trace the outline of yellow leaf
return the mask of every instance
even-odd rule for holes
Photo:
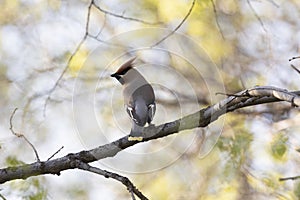
[[[72,76],[76,77],[81,69],[83,65],[86,60],[88,53],[88,51],[84,49],[79,50],[81,51],[76,52],[76,53],[73,57],[69,65],[69,69]]]
[[[188,1],[178,0],[179,1],[169,0],[165,0],[163,1],[159,1],[158,6],[158,12],[162,20],[162,21],[167,22],[180,19],[184,17],[189,9],[191,5],[192,4]]]
[[[48,6],[54,10],[58,10],[61,6],[61,1],[59,0],[49,0],[48,2]]]

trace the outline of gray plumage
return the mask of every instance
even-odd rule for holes
[[[115,73],[110,76],[114,77],[122,84],[123,88],[124,103],[128,114],[132,120],[132,127],[130,135],[129,140],[142,140],[143,127],[147,124],[146,123],[150,124],[153,119],[156,110],[155,99],[155,95],[152,87],[146,80],[137,70],[132,67],[132,63],[135,58],[132,58],[126,62],[118,69],[116,73]]]

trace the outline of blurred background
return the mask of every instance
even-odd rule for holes
[[[291,63],[300,69],[300,60],[288,60],[299,55],[300,33],[300,2],[295,0],[196,0],[160,0],[128,1],[122,0],[100,1],[75,0],[71,1],[47,0],[0,0],[0,106],[0,168],[37,161],[33,151],[22,138],[18,138],[10,132],[10,118],[14,109],[18,108],[12,121],[15,132],[24,134],[37,150],[42,161],[46,160],[60,148],[64,147],[54,158],[60,157],[72,152],[91,149],[113,141],[128,134],[132,125],[124,109],[121,85],[110,76],[124,61],[133,56],[137,56],[134,65],[154,87],[157,100],[157,112],[153,122],[158,125],[174,120],[218,102],[226,96],[215,93],[233,93],[259,85],[268,85],[298,91],[300,74],[291,68]],[[278,178],[300,175],[299,151],[300,147],[299,126],[300,119],[299,110],[286,103],[281,102],[242,109],[225,115],[205,128],[188,130],[157,140],[139,144],[124,150],[114,157],[101,160],[91,165],[127,176],[144,195],[151,199],[300,199],[300,184],[299,180],[279,182]],[[33,177],[23,180],[16,180],[0,185],[0,194],[8,199],[131,199],[129,193],[121,183],[85,171],[70,170],[62,172],[60,176],[48,175]]]

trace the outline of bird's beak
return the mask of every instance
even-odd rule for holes
[[[122,78],[119,74],[115,73],[110,75],[112,76],[110,77],[113,77],[117,79],[122,85],[124,82]]]
[[[109,76],[116,78],[116,79],[120,79],[122,77],[116,73],[113,74],[112,74]]]

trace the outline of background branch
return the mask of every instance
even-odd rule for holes
[[[267,33],[267,29],[266,29],[264,24],[262,20],[253,7],[250,1],[251,0],[247,0],[247,3],[254,14],[254,15],[257,19],[259,22],[265,33]]]
[[[179,24],[175,27],[173,31],[172,31],[157,42],[153,45],[150,47],[154,47],[161,43],[169,37],[173,35],[182,25],[187,19],[190,15],[194,7],[196,0],[193,0],[192,3],[192,4],[189,10],[186,15]]]
[[[292,176],[294,177],[289,177],[279,178],[279,181],[283,181],[292,180],[296,180],[300,178],[300,176]]]
[[[211,0],[211,2],[213,9],[215,20],[217,27],[221,35],[223,40],[225,40],[225,36],[224,35],[218,19],[218,16],[215,3],[214,4],[214,0]]]
[[[122,15],[118,14],[105,10],[95,3],[94,0],[92,0],[92,1],[91,5],[92,4],[101,12],[108,15],[122,19],[127,20],[138,22],[143,24],[152,25],[158,25],[163,23],[161,22],[150,22],[136,18],[124,16],[122,13]]]
[[[76,47],[74,51],[69,58],[66,65],[56,81],[51,89],[49,90],[48,95],[44,104],[43,112],[45,117],[46,112],[46,108],[50,99],[52,94],[58,86],[61,80],[69,68],[69,66],[72,60],[76,54],[78,52],[85,41],[88,35],[88,32],[90,20],[91,10],[93,3],[93,1],[92,0],[88,7],[88,10],[86,18],[87,18],[85,26],[85,33],[83,37],[80,41]]]

